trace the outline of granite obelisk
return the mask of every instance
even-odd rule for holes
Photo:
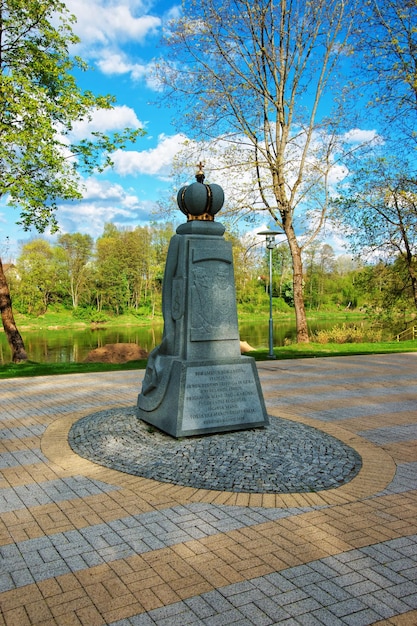
[[[179,207],[187,217],[187,222],[179,226],[171,240],[167,256],[163,285],[162,303],[164,322],[164,330],[161,344],[151,352],[138,400],[138,418],[175,437],[238,430],[265,426],[268,420],[254,358],[241,356],[235,293],[232,247],[223,237],[225,227],[213,219],[223,205],[224,197],[222,187],[204,183],[204,174],[200,163],[196,182],[180,190],[177,199]]]

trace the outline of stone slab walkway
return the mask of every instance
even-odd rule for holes
[[[140,386],[142,371],[4,380],[0,384],[0,625],[82,626],[184,625],[188,624],[258,626],[277,624],[296,625],[417,625],[417,353],[264,362],[257,365],[270,419],[281,418],[316,429],[354,449],[363,460],[360,470],[351,481],[328,489],[282,493],[237,492],[160,482],[104,467],[77,455],[68,444],[68,432],[79,420],[91,414],[134,407]]]

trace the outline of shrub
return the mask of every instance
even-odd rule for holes
[[[376,330],[371,328],[365,328],[362,326],[348,326],[345,323],[341,326],[336,326],[330,329],[319,330],[314,333],[312,340],[318,343],[324,344],[329,343],[336,343],[340,344],[349,343],[353,343],[376,342],[381,341],[382,334],[380,330]]]
[[[86,308],[82,307],[78,307],[73,310],[72,314],[74,318],[82,320],[87,322],[94,323],[103,323],[108,321],[108,316],[102,311],[98,311],[91,307]]]

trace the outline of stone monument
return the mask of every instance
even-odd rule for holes
[[[200,162],[195,183],[179,190],[177,201],[180,209],[187,217],[187,222],[180,225],[171,240],[167,256],[163,285],[162,302],[164,329],[161,344],[150,353],[141,391],[138,397],[138,418],[175,437],[180,437],[261,427],[269,423],[254,358],[241,355],[235,294],[232,247],[223,237],[225,227],[213,219],[223,205],[224,195],[220,185],[204,184],[203,166]]]

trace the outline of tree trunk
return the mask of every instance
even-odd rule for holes
[[[8,286],[1,259],[0,260],[0,309],[3,326],[12,354],[12,362],[17,363],[27,361],[28,358],[25,349],[23,340],[18,330],[13,316],[12,305],[9,288]]]
[[[412,265],[408,267],[412,289],[413,298],[415,307],[417,308],[417,276],[412,266]]]
[[[309,339],[306,315],[304,302],[303,273],[301,251],[294,236],[289,232],[288,240],[292,257],[293,269],[293,291],[294,305],[296,317],[296,321],[297,343],[309,343]]]
[[[409,241],[408,236],[406,229],[402,227],[401,230],[401,235],[405,245],[406,251],[405,256],[405,260],[411,284],[414,303],[417,309],[417,274],[415,269],[416,267],[416,259],[412,252],[412,249]]]

